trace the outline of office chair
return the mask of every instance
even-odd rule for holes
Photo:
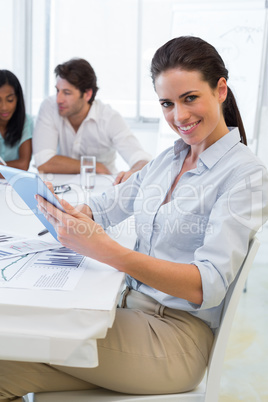
[[[228,289],[222,314],[220,325],[216,332],[208,364],[206,376],[198,387],[192,391],[184,393],[160,395],[129,395],[115,392],[103,389],[99,389],[78,391],[56,392],[38,393],[34,395],[34,402],[130,402],[173,402],[216,402],[218,398],[220,386],[220,382],[224,359],[225,352],[232,324],[239,300],[244,288],[247,277],[260,244],[259,240],[255,236],[250,243],[248,252],[240,269],[236,277]]]

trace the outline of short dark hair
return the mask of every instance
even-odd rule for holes
[[[85,93],[87,90],[92,89],[93,93],[91,98],[87,103],[92,104],[94,100],[98,90],[97,82],[97,78],[94,70],[90,64],[84,59],[74,58],[64,63],[57,65],[54,71],[57,77],[59,76],[67,81],[78,89],[80,90],[81,94]]]
[[[5,134],[4,140],[6,144],[10,146],[14,145],[21,139],[25,120],[25,106],[22,88],[20,83],[18,79],[11,71],[2,69],[4,70],[0,70],[0,88],[5,85],[9,85],[14,88],[15,93],[17,98],[17,103],[15,111],[11,118],[7,124],[7,130]]]
[[[154,86],[157,76],[170,69],[179,68],[188,71],[197,71],[201,73],[203,80],[209,84],[212,89],[216,88],[219,79],[223,77],[228,81],[228,73],[223,60],[215,48],[210,44],[198,37],[190,36],[182,36],[170,40],[156,51],[151,62],[151,75]],[[238,126],[240,133],[242,143],[247,144],[245,131],[240,113],[234,96],[229,86],[227,97],[223,105],[223,113],[227,126]]]

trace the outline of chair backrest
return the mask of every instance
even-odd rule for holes
[[[218,400],[218,395],[220,387],[220,381],[223,367],[224,357],[231,329],[232,324],[239,300],[244,288],[248,274],[256,254],[260,245],[259,238],[255,237],[250,241],[248,252],[240,269],[234,280],[229,287],[225,299],[220,326],[216,332],[214,341],[210,356],[207,372],[207,378],[205,402],[214,402]]]

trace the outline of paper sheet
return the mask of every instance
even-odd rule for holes
[[[0,287],[16,288],[37,289],[62,290],[70,290],[74,289],[83,274],[86,267],[85,257],[65,247],[61,247],[56,249],[32,254],[27,254],[3,260],[0,260]]]
[[[59,243],[56,241],[50,241],[50,242],[37,239],[30,239],[15,235],[6,233],[0,233],[0,260],[3,259],[26,254],[33,253],[59,247]]]

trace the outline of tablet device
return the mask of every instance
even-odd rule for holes
[[[39,176],[38,174],[6,166],[0,165],[0,173],[4,176],[7,181],[24,201],[27,205],[33,212],[39,220],[40,220],[53,236],[57,240],[57,235],[55,230],[52,224],[50,224],[42,213],[37,207],[37,202],[34,195],[38,194],[62,211],[64,212],[63,208],[57,199],[54,195]]]

